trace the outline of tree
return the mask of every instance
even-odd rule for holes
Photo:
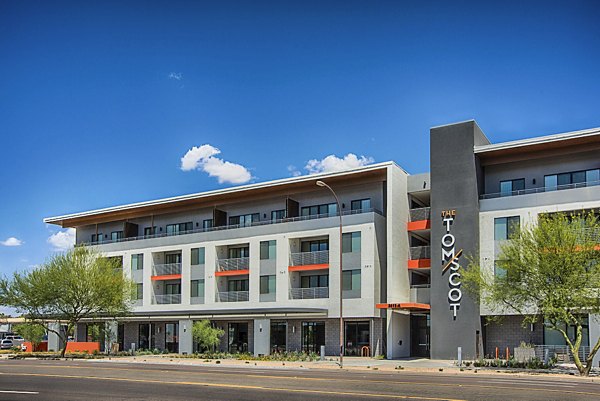
[[[0,305],[11,307],[23,314],[30,323],[41,326],[48,331],[57,334],[64,344],[60,354],[63,358],[66,351],[68,335],[81,320],[105,317],[117,317],[130,311],[133,286],[131,282],[123,277],[122,268],[116,259],[102,257],[96,249],[80,246],[62,254],[57,254],[38,268],[24,273],[15,272],[10,279],[6,277],[0,279]],[[59,329],[61,323],[66,325],[66,330]]]
[[[462,272],[465,289],[499,314],[524,314],[524,325],[543,319],[546,327],[561,333],[572,354],[575,364],[581,375],[588,375],[592,366],[592,359],[600,347],[600,340],[594,344],[586,358],[582,361],[579,354],[583,336],[583,323],[588,315],[600,313],[600,235],[600,220],[593,212],[568,215],[561,213],[539,215],[537,224],[529,224],[517,230],[501,248],[495,264],[495,269],[481,265],[479,260],[472,260],[468,268]],[[574,335],[570,337],[567,327],[574,327]]]
[[[28,322],[26,322],[16,326],[14,329],[14,332],[22,336],[26,340],[30,341],[32,346],[31,352],[36,351],[39,345],[43,341],[46,331],[41,325]]]
[[[206,349],[214,349],[220,342],[221,337],[224,335],[224,330],[212,326],[209,320],[203,320],[194,322],[192,329],[192,335],[194,340],[199,344],[201,348]]]

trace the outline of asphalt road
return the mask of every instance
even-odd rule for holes
[[[508,374],[485,375],[481,373],[420,373],[399,371],[394,373],[343,371],[331,370],[240,368],[209,366],[188,366],[108,363],[91,361],[58,361],[0,360],[0,400],[41,400],[170,400],[253,401],[290,400],[294,401],[357,400],[474,400],[497,401],[516,400],[600,400],[600,383],[568,377],[546,376],[531,376],[519,377]]]

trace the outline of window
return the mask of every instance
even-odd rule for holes
[[[142,300],[143,298],[143,283],[136,283],[136,294],[135,292],[136,298],[134,299],[138,300]]]
[[[353,232],[351,233],[344,233],[342,236],[342,252],[345,253],[356,252],[360,252],[361,248],[361,232]]]
[[[328,287],[328,279],[329,277],[327,273],[323,275],[317,275],[301,276],[301,288],[309,288]]]
[[[263,260],[274,260],[276,257],[276,243],[275,239],[270,241],[264,241],[260,242],[260,259]]]
[[[191,280],[191,297],[204,297],[205,295],[205,280]]]
[[[111,241],[117,241],[123,238],[123,231],[115,231],[111,232]]]
[[[230,259],[239,258],[245,258],[249,257],[249,247],[238,247],[236,248],[229,248],[228,251],[228,255]]]
[[[280,209],[282,210],[276,210],[271,212],[271,220],[278,220],[285,219],[286,217],[286,210],[284,209]]]
[[[559,189],[566,189],[574,187],[580,187],[588,185],[595,185],[599,184],[600,178],[600,169],[593,169],[589,170],[586,170],[549,175],[544,176],[545,191],[551,191]]]
[[[181,253],[170,253],[164,255],[165,257],[165,264],[175,264],[180,263],[182,262]]]
[[[260,276],[260,294],[270,294],[275,293],[276,283],[276,276],[274,275],[267,275],[263,276]]]
[[[501,196],[509,196],[514,195],[514,191],[523,191],[525,188],[525,178],[520,178],[522,179],[518,179],[503,181],[500,182],[500,190]]]
[[[319,353],[321,346],[325,345],[325,322],[302,322],[302,352],[312,352]]]
[[[143,268],[143,254],[133,254],[131,257],[131,266],[132,270],[142,270]]]
[[[203,229],[206,230],[213,228],[213,219],[207,219],[203,220]]]
[[[144,236],[156,235],[156,226],[152,226],[154,227],[145,227],[144,230]]]
[[[506,277],[506,268],[505,270],[502,266],[501,268],[502,262],[503,261],[495,260],[494,263],[494,276],[497,277],[502,278]]]
[[[168,295],[177,295],[181,294],[181,284],[179,283],[167,283],[169,284],[165,284],[165,294]]]
[[[360,291],[361,287],[361,269],[356,269],[354,270],[344,270],[342,273],[342,289],[345,291]]]
[[[546,321],[544,324],[544,345],[566,345],[564,338],[561,333],[557,331],[550,328],[548,323]],[[589,346],[589,322],[588,317],[581,317],[582,321],[582,339],[581,346]],[[566,332],[571,341],[575,342],[576,332],[576,326],[572,325],[567,327],[565,323],[560,323],[559,327]]]
[[[520,216],[514,216],[508,217],[498,218],[494,219],[494,240],[496,241],[507,240],[513,237],[518,231],[520,227]]]
[[[205,248],[192,248],[191,251],[191,265],[200,265],[205,264]]]
[[[228,284],[227,287],[229,292],[236,291],[248,291],[249,289],[249,280],[247,279],[241,279],[239,280],[229,280],[227,284]]]
[[[102,233],[97,233],[99,234],[92,234],[91,238],[91,242],[94,243],[100,243],[104,240],[102,239],[104,238]]]
[[[324,204],[305,207],[301,207],[301,216],[307,216],[328,215],[337,215],[337,203],[331,203],[329,204]]]
[[[366,210],[371,209],[371,199],[369,198],[367,199],[355,200],[351,201],[351,210],[354,211]]]
[[[249,214],[237,216],[233,216],[229,218],[229,225],[238,225],[243,227],[250,226],[251,226],[253,222],[258,222],[260,218],[260,214],[259,213],[255,213],[253,214]]]
[[[328,250],[328,239],[322,239],[324,240],[319,240],[305,241],[301,242],[301,252],[309,252],[324,251]]]
[[[166,227],[167,235],[172,235],[185,232],[187,231],[191,231],[193,228],[193,223],[191,222],[185,222],[187,223],[171,224],[167,225]]]

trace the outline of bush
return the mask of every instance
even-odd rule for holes
[[[319,355],[315,353],[308,353],[293,351],[260,356],[255,356],[249,353],[237,353],[233,354],[225,352],[211,352],[197,353],[186,355],[173,355],[177,358],[191,358],[208,360],[215,359],[231,359],[251,361],[296,361],[300,362],[309,361],[315,361],[320,359]]]

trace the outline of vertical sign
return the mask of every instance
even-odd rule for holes
[[[460,265],[458,260],[462,254],[463,250],[456,251],[455,245],[456,240],[451,231],[456,215],[456,210],[444,210],[441,215],[445,231],[441,239],[442,251],[441,259],[442,265],[442,276],[449,270],[448,281],[449,285],[448,298],[449,305],[455,321],[457,317],[457,312],[460,307],[460,302],[462,298],[461,284]]]

